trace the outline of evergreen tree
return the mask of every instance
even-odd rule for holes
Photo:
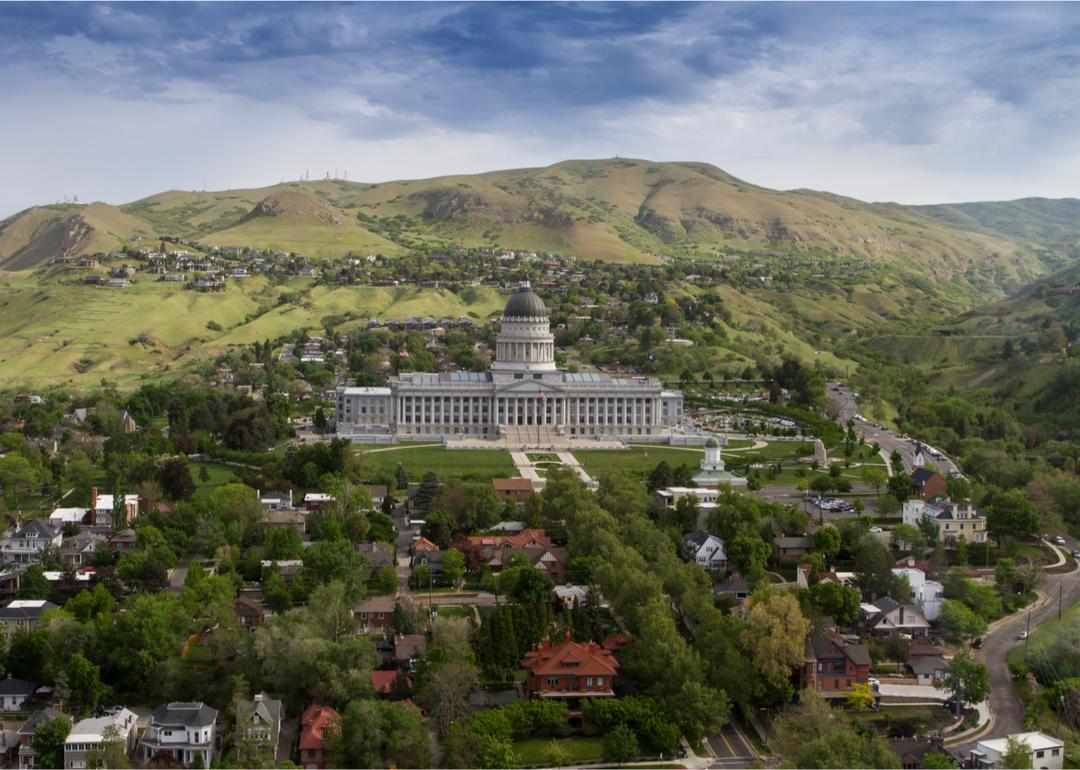
[[[401,490],[407,489],[409,484],[409,479],[408,474],[400,462],[397,466],[395,473],[397,488]]]

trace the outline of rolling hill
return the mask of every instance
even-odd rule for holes
[[[0,223],[0,267],[11,270],[31,268],[52,256],[82,254],[115,246],[135,234],[183,237],[211,247],[245,245],[294,251],[318,257],[377,252],[389,255],[457,245],[552,251],[614,261],[658,261],[662,255],[721,257],[741,253],[785,253],[820,259],[855,259],[941,280],[961,279],[990,294],[1014,289],[1060,265],[1070,241],[1064,223],[1071,203],[1049,201],[1038,207],[1042,217],[1028,203],[917,207],[870,203],[812,190],[776,191],[744,182],[708,164],[612,159],[562,162],[548,167],[375,184],[331,180],[285,183],[265,188],[216,192],[167,191],[117,208],[101,204],[82,207],[35,207]],[[969,207],[1005,206],[1008,216]]]

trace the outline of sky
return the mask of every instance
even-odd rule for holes
[[[0,3],[0,218],[31,205],[73,198],[123,203],[167,189],[219,189],[261,186],[308,175],[372,182],[544,165],[571,158],[630,157],[708,162],[755,184],[781,189],[814,188],[870,200],[924,203],[1080,195],[1080,4],[794,3],[528,3],[192,4],[178,3]]]

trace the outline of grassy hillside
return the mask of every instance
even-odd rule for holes
[[[118,250],[133,236],[147,237],[153,235],[153,227],[128,213],[103,203],[95,203],[88,205],[63,205],[35,207],[0,222],[0,268],[15,271],[31,268],[56,257],[67,257]]]
[[[810,190],[774,191],[741,181],[708,164],[610,159],[562,162],[545,168],[499,171],[485,174],[372,184],[332,180],[286,183],[265,188],[219,192],[166,192],[114,209],[96,204],[77,213],[51,207],[30,210],[5,221],[5,228],[19,234],[0,238],[0,260],[20,258],[12,268],[28,267],[60,251],[83,254],[136,229],[197,240],[207,245],[253,245],[331,257],[353,252],[395,254],[409,250],[458,245],[552,251],[616,261],[657,261],[661,255],[715,256],[741,252],[794,254],[825,261],[838,258],[863,260],[934,280],[959,278],[988,292],[1014,288],[1043,273],[1057,256],[1010,229],[972,225],[972,218],[933,209],[874,204]],[[73,240],[56,237],[69,217],[78,214],[85,217],[91,235]],[[123,216],[123,221],[105,220],[104,208]],[[88,217],[95,205],[103,209],[101,218]]]
[[[955,228],[991,234],[1063,251],[1071,256],[1080,255],[1080,199],[1065,199],[1027,198],[1014,201],[969,203],[917,207],[918,211]]]
[[[28,278],[0,288],[0,387],[19,385],[25,387],[65,384],[81,387],[96,385],[102,378],[128,387],[144,379],[170,376],[231,346],[279,336],[298,328],[322,329],[322,318],[353,313],[361,324],[368,317],[401,319],[414,314],[467,315],[481,321],[501,309],[506,300],[490,289],[479,290],[476,302],[468,304],[446,290],[358,287],[327,288],[299,279],[283,285],[271,285],[259,277],[230,283],[224,292],[204,293],[183,289],[175,284],[147,281],[122,289],[59,283],[56,279]],[[298,301],[277,305],[281,292],[299,291]],[[209,329],[210,321],[222,327],[219,332]]]

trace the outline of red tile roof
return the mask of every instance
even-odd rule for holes
[[[303,713],[301,720],[302,730],[299,744],[299,748],[303,750],[321,750],[325,748],[324,741],[327,729],[338,725],[340,721],[340,716],[332,707],[313,704]]]
[[[547,637],[537,647],[526,653],[522,663],[523,667],[531,670],[534,675],[543,676],[569,675],[574,676],[614,676],[619,665],[612,653],[593,642],[582,644],[568,640],[554,646]]]
[[[373,689],[376,694],[387,695],[392,692],[393,683],[398,673],[396,670],[387,671],[377,670],[371,671],[371,678]]]

